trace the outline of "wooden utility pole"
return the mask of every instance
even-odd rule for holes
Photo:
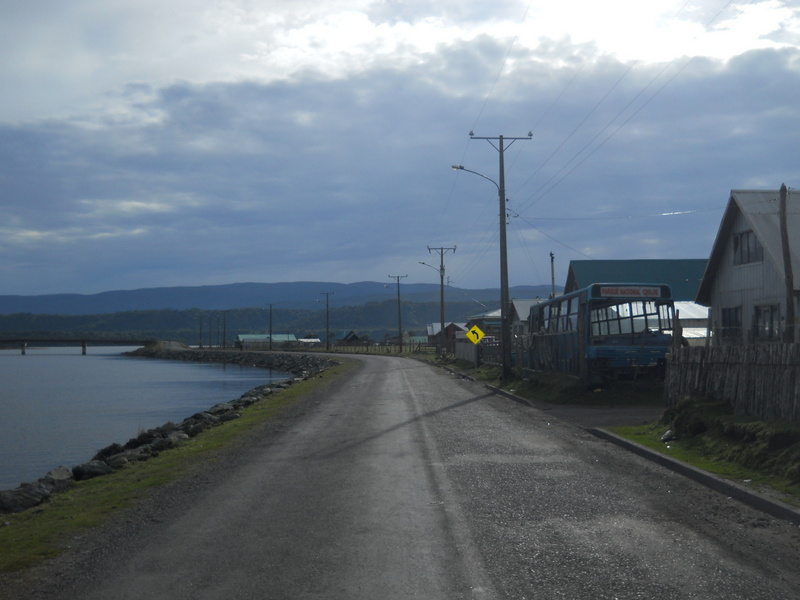
[[[401,307],[400,282],[401,278],[406,278],[408,275],[389,275],[388,277],[396,280],[397,284],[397,304],[398,326],[398,332],[399,354],[402,354],[403,350],[403,339],[402,328]]]
[[[794,343],[795,339],[795,327],[794,292],[793,273],[788,232],[787,215],[787,201],[788,191],[786,185],[782,184],[780,190],[780,230],[781,236],[784,267],[786,299],[786,322],[783,333],[783,341],[787,343]]]
[[[499,152],[499,182],[498,186],[499,204],[499,214],[500,230],[499,234],[500,252],[501,331],[502,379],[506,381],[510,380],[512,363],[511,340],[511,324],[509,318],[509,310],[510,306],[508,272],[506,229],[507,215],[506,208],[504,151],[517,140],[528,140],[532,138],[532,131],[525,137],[506,137],[502,135],[495,137],[479,137],[470,132],[470,139],[479,139],[486,140]],[[497,139],[497,146],[493,141]]]
[[[445,270],[444,259],[444,255],[449,251],[455,252],[457,247],[442,247],[434,248],[427,246],[429,253],[436,250],[440,255],[440,265],[439,269],[440,279],[440,329],[439,336],[440,346],[437,351],[443,358],[446,354],[447,350],[445,334],[444,287]]]

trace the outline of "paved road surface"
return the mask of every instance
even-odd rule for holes
[[[43,572],[41,589],[28,597],[106,599],[144,598],[239,599],[539,598],[544,599],[759,599],[800,598],[800,529],[764,515],[594,437],[548,413],[490,394],[484,387],[409,359],[365,356],[352,375],[328,384],[277,427],[271,425],[190,480],[175,483],[113,526],[77,542],[74,551]]]

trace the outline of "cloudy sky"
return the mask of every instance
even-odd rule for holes
[[[730,190],[800,186],[800,5],[797,0],[490,0],[74,0],[6,0],[0,10],[0,294],[91,293],[116,289],[243,282],[389,280],[388,275],[409,275],[403,282],[438,282],[438,273],[418,262],[438,265],[439,255],[427,247],[458,247],[444,257],[450,283],[463,289],[499,286],[498,190],[491,181],[450,167],[456,163],[499,181],[498,145],[475,137],[523,137],[505,150],[510,284],[550,284],[550,252],[555,253],[556,281],[562,285],[570,259],[705,258],[710,251]]]

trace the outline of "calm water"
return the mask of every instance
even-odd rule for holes
[[[0,490],[13,488],[25,481],[34,481],[59,465],[70,467],[89,460],[98,450],[114,442],[123,444],[143,430],[159,426],[169,421],[177,422],[217,403],[238,398],[245,391],[272,381],[288,378],[289,374],[236,365],[204,364],[125,357],[120,354],[130,348],[108,347],[89,347],[87,356],[82,355],[79,347],[65,348],[29,349],[24,357],[18,350],[0,350]]]

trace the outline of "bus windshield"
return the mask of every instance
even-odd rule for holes
[[[664,333],[672,329],[672,302],[645,300],[592,300],[589,314],[590,318],[590,329],[593,341],[608,336],[614,336],[631,335],[643,333]]]

